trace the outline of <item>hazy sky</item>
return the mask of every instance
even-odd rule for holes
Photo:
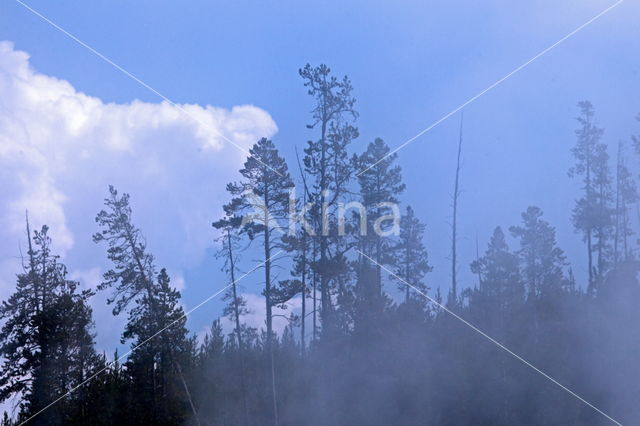
[[[328,63],[337,75],[349,74],[355,88],[361,137],[353,143],[352,152],[359,152],[377,136],[394,148],[614,3],[600,0],[550,1],[325,2],[271,1],[172,2],[157,1],[27,2],[31,6],[177,103],[222,133],[248,147],[259,136],[272,136],[289,161],[313,134],[306,128],[311,102],[296,71],[306,63]],[[13,288],[21,243],[24,249],[23,212],[27,207],[36,225],[48,223],[73,275],[94,286],[106,266],[105,249],[91,243],[95,216],[111,182],[132,196],[136,223],[142,228],[160,266],[167,266],[189,308],[224,285],[219,263],[213,259],[211,221],[219,217],[226,182],[235,178],[243,156],[206,127],[195,123],[149,91],[12,0],[0,4],[0,54],[0,280],[2,298]],[[585,277],[584,247],[570,225],[570,203],[577,195],[578,183],[568,179],[578,100],[589,99],[595,105],[598,124],[605,128],[605,141],[613,146],[640,130],[638,84],[640,28],[637,24],[638,3],[628,0],[466,108],[460,209],[460,268],[463,287],[475,283],[467,265],[475,256],[476,234],[482,251],[494,226],[516,224],[527,205],[538,204],[558,231],[559,243],[567,252],[578,278]],[[398,152],[407,188],[402,202],[411,204],[427,225],[426,243],[434,269],[428,279],[430,288],[449,286],[450,207],[459,119],[459,113]],[[123,326],[96,300],[100,346],[114,345]],[[215,301],[195,312],[189,324],[198,332],[220,314],[221,302]],[[259,293],[259,274],[243,280],[245,292]],[[261,300],[253,297],[255,326],[262,321]],[[256,260],[247,254],[241,266],[249,270]],[[638,157],[630,155],[630,163],[637,173]]]

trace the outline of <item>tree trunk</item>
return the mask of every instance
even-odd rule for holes
[[[588,257],[589,281],[588,290],[591,294],[595,289],[594,277],[593,270],[593,264],[592,241],[592,224],[590,223],[588,224],[587,235]],[[593,190],[591,184],[591,156],[592,154],[590,150],[586,159],[586,173],[585,184],[586,198],[589,206],[593,198]]]
[[[459,140],[457,154],[457,160],[454,186],[453,201],[453,210],[452,233],[452,255],[451,272],[452,276],[451,301],[455,307],[457,304],[457,230],[457,208],[459,192],[459,181],[460,165],[462,142],[462,134],[463,116],[461,116],[459,135]]]
[[[273,318],[272,313],[271,290],[271,251],[269,221],[269,191],[265,184],[264,195],[264,204],[265,208],[264,215],[264,241],[265,271],[265,292],[266,314],[267,340],[267,349],[270,361],[272,401],[273,405],[274,425],[278,425],[277,393],[276,388],[275,370],[273,348],[273,328],[272,324]]]
[[[230,265],[230,272],[232,284],[233,303],[235,324],[236,326],[236,337],[237,341],[241,367],[241,372],[240,376],[241,384],[241,389],[243,401],[243,406],[245,417],[245,424],[250,425],[248,408],[245,375],[244,350],[240,325],[240,313],[235,276],[235,266],[232,247],[231,232],[228,228],[227,231],[227,237],[228,253]]]
[[[305,334],[306,312],[306,280],[307,260],[306,255],[307,249],[307,245],[306,230],[303,229],[302,244],[303,246],[301,280],[301,299],[302,304],[301,309],[301,337],[300,341],[301,349],[301,356],[304,361],[305,354]],[[306,204],[306,195],[303,202]]]
[[[328,185],[326,181],[327,177],[326,140],[326,128],[329,120],[324,116],[322,123],[320,144],[321,146],[320,176],[320,269],[321,317],[323,329],[330,329],[330,295],[328,285],[329,285],[327,273],[328,263],[327,253],[328,249],[327,237],[328,231],[328,206],[325,206],[326,200],[326,193]]]
[[[591,230],[588,230],[587,235],[588,260],[589,276],[589,284],[588,289],[591,294],[595,290],[595,286],[593,274],[593,262],[592,245],[592,241]]]
[[[314,267],[312,281],[312,303],[313,313],[312,317],[313,321],[313,342],[315,343],[317,339],[317,313],[318,309],[317,302],[317,272]],[[313,242],[313,259],[316,260],[317,258],[317,244],[315,240]]]
[[[614,266],[617,266],[619,258],[619,250],[620,228],[621,220],[620,215],[621,211],[620,200],[620,183],[621,175],[620,177],[621,167],[621,145],[619,142],[618,147],[617,159],[616,174],[616,184],[615,207],[615,222],[614,245]]]

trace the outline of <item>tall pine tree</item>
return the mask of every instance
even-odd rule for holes
[[[306,173],[312,182],[309,186],[309,201],[313,206],[311,213],[317,249],[317,254],[313,263],[315,272],[319,279],[319,287],[321,301],[320,312],[324,332],[332,329],[331,318],[333,309],[332,304],[332,294],[346,268],[344,240],[336,232],[338,202],[345,196],[353,172],[347,151],[349,143],[358,136],[358,130],[351,123],[358,115],[354,107],[355,99],[351,93],[353,89],[350,80],[345,76],[341,80],[331,74],[331,69],[323,63],[315,68],[308,64],[298,71],[314,102],[312,113],[312,122],[306,127],[318,130],[317,138],[308,142],[303,161]]]
[[[588,260],[589,291],[593,293],[604,274],[607,263],[606,257],[611,235],[611,199],[610,176],[606,146],[600,142],[604,131],[595,124],[595,114],[592,104],[588,101],[581,101],[578,105],[580,109],[580,114],[577,119],[580,126],[575,132],[577,136],[576,144],[572,150],[576,163],[569,171],[569,176],[581,176],[583,195],[576,202],[573,212],[573,221],[576,231],[581,232],[584,240],[587,244]],[[596,263],[593,259],[594,251],[597,255]]]
[[[117,315],[128,309],[128,322],[122,337],[123,342],[131,340],[133,351],[127,363],[127,371],[132,375],[134,421],[142,423],[178,421],[184,418],[189,407],[197,421],[197,417],[183,370],[188,366],[187,357],[190,347],[185,326],[186,319],[179,303],[180,294],[170,286],[168,275],[164,269],[157,274],[153,256],[147,251],[145,239],[141,232],[133,223],[128,194],[119,195],[115,187],[109,186],[109,197],[105,199],[106,209],[99,212],[95,220],[102,229],[92,237],[96,243],[104,242],[108,243],[108,257],[113,263],[113,268],[104,274],[104,279],[98,290],[114,289],[108,303],[114,303],[113,314]]]
[[[258,238],[262,240],[264,256],[265,285],[263,293],[266,307],[266,348],[270,358],[270,362],[274,421],[278,424],[276,381],[273,357],[273,306],[284,301],[274,299],[274,286],[272,273],[273,263],[272,257],[278,254],[273,250],[282,246],[282,233],[287,231],[280,222],[288,217],[289,211],[290,191],[294,186],[286,163],[271,140],[262,137],[250,150],[250,154],[240,172],[244,181],[229,183],[226,188],[234,197],[231,202],[224,207],[229,216],[243,216],[242,231],[247,233],[252,240]]]
[[[376,138],[374,142],[369,144],[366,151],[354,160],[354,164],[358,170],[367,170],[358,176],[361,197],[366,213],[366,235],[359,235],[363,252],[376,261],[375,272],[372,276],[373,280],[366,285],[371,286],[371,297],[380,298],[382,294],[381,265],[390,263],[392,259],[391,250],[395,230],[400,228],[400,223],[394,223],[394,219],[399,221],[399,195],[406,189],[401,176],[401,168],[394,164],[397,159],[397,154],[389,155],[390,149],[382,139]],[[363,261],[364,265],[370,265],[369,261]],[[393,217],[392,221],[384,218]]]

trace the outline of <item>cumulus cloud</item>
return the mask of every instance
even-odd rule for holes
[[[267,111],[251,105],[236,106],[230,109],[188,104],[177,107],[165,102],[152,103],[135,100],[128,103],[110,103],[76,90],[71,83],[40,73],[29,64],[29,54],[18,50],[9,42],[0,42],[0,241],[0,298],[6,297],[14,287],[16,273],[20,271],[19,249],[25,245],[24,217],[27,209],[33,229],[45,224],[50,226],[55,250],[65,258],[77,277],[95,284],[106,266],[104,248],[94,246],[90,236],[96,231],[94,219],[103,202],[109,184],[131,194],[135,221],[143,230],[159,264],[168,268],[176,284],[182,289],[188,286],[182,271],[200,262],[213,236],[210,223],[220,212],[221,205],[225,200],[224,183],[234,178],[246,154],[223,139],[227,137],[247,150],[259,137],[271,137],[278,129]]]

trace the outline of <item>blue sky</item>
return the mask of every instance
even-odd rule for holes
[[[269,132],[288,160],[313,134],[305,128],[311,103],[296,71],[306,63],[328,63],[336,73],[350,75],[358,101],[360,138],[353,143],[352,152],[361,151],[377,136],[394,148],[612,4],[608,1],[544,1],[322,2],[270,1],[174,2],[166,1],[27,2],[34,8],[177,103],[222,108],[230,129],[240,121],[259,118],[260,125],[242,127],[245,137]],[[467,265],[474,258],[476,233],[483,249],[494,226],[517,224],[520,213],[530,204],[541,205],[547,219],[558,228],[558,242],[567,252],[577,277],[584,277],[584,247],[570,225],[570,211],[579,186],[567,177],[574,138],[576,103],[584,98],[592,101],[607,142],[613,146],[640,131],[638,85],[640,34],[637,4],[628,0],[469,106],[465,109],[460,230],[462,286],[474,284]],[[212,230],[188,225],[214,220],[224,199],[223,185],[235,176],[229,165],[239,164],[240,158],[231,148],[219,148],[214,158],[187,147],[182,161],[176,158],[181,138],[198,139],[197,129],[181,127],[139,137],[164,140],[148,148],[164,174],[150,172],[146,187],[123,167],[136,167],[137,156],[107,164],[94,181],[116,183],[121,190],[131,192],[138,221],[158,258],[184,285],[185,306],[192,306],[224,284],[219,263],[212,258]],[[68,82],[75,90],[107,105],[128,105],[138,99],[150,108],[161,99],[11,0],[0,2],[0,40],[12,41],[14,50],[27,52],[34,72]],[[428,285],[447,289],[450,209],[459,115],[454,116],[398,152],[407,188],[402,201],[411,204],[427,225],[426,243],[434,269]],[[66,223],[73,240],[65,250],[65,260],[80,278],[97,277],[104,266],[104,249],[92,246],[93,218],[107,189],[88,184],[81,187],[73,182],[94,179],[92,167],[78,165],[68,153],[70,171],[55,173]],[[220,313],[220,302],[213,302],[195,313],[190,323],[196,333]],[[97,329],[106,348],[122,327],[104,314]],[[22,234],[13,231],[3,235],[0,251],[5,260],[15,255]],[[188,193],[197,215],[166,200],[182,200],[174,192]],[[0,190],[0,200],[9,204],[20,198],[20,187]],[[8,287],[15,262],[6,261],[2,278]],[[246,291],[256,292],[258,277],[245,278]],[[251,268],[252,257],[244,256],[243,269]],[[256,109],[231,112],[240,105],[250,105]],[[630,155],[630,162],[637,173],[637,157]],[[37,218],[47,222],[47,210]],[[148,117],[159,114],[151,108]]]

